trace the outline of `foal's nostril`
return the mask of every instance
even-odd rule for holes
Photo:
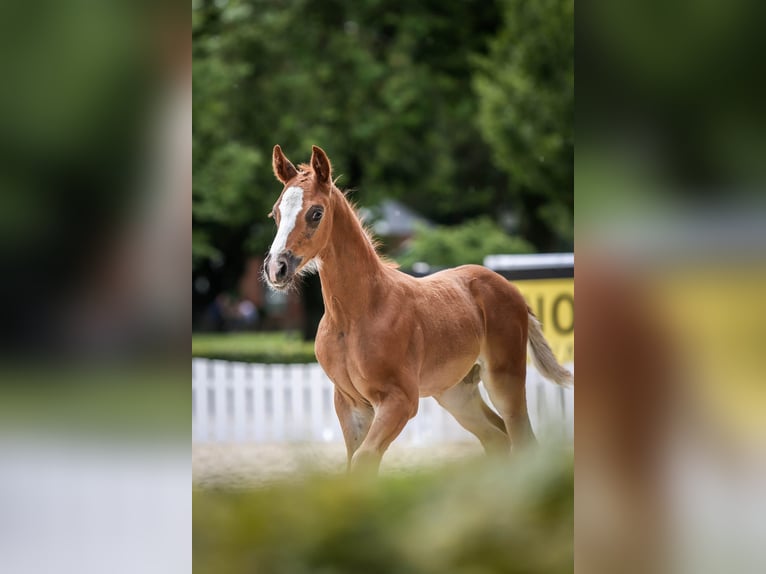
[[[277,280],[281,280],[285,278],[287,274],[288,267],[287,263],[284,259],[280,258],[277,262],[277,267],[276,276]]]

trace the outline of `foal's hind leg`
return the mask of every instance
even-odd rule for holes
[[[503,420],[486,405],[478,391],[479,373],[479,368],[476,364],[471,371],[461,382],[435,397],[438,403],[448,411],[457,421],[464,428],[475,435],[479,439],[487,453],[506,451],[510,444]]]
[[[510,366],[504,365],[486,365],[482,370],[482,378],[490,398],[502,417],[511,440],[512,448],[535,442],[534,434],[528,416],[525,387],[526,379],[526,366],[522,361],[519,365]]]

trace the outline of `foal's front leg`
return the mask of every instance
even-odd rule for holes
[[[358,449],[352,457],[350,465],[351,471],[356,472],[362,471],[377,472],[382,456],[391,443],[400,433],[408,421],[417,414],[418,402],[418,397],[408,395],[405,391],[397,389],[384,395],[374,407],[375,415],[367,435]]]
[[[341,427],[347,451],[347,468],[350,469],[352,457],[368,433],[371,424],[373,420],[374,412],[371,406],[356,406],[336,387],[334,391],[334,400],[335,408]]]

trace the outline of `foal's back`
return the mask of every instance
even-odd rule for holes
[[[448,325],[465,330],[471,330],[478,338],[490,334],[488,330],[496,328],[496,323],[506,324],[521,320],[522,324],[517,325],[526,332],[528,307],[523,295],[515,286],[493,271],[478,265],[465,265],[459,267],[448,269],[423,278],[408,278],[403,280],[406,284],[407,302],[422,320],[428,322],[433,319],[437,326],[451,330]]]

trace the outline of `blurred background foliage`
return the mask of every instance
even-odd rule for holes
[[[304,475],[302,479],[249,489],[213,488],[197,489],[193,495],[193,558],[195,572],[223,574],[245,572],[285,574],[332,573],[428,574],[569,573],[573,568],[573,484],[572,457],[551,448],[517,455],[513,460],[471,459],[444,468],[366,480],[361,477]]]
[[[439,225],[459,225],[484,216],[461,230],[487,230],[491,219],[506,229],[491,230],[487,246],[546,251],[572,248],[573,170],[573,2],[569,0],[463,2],[352,0],[193,0],[193,257],[195,269],[212,269],[234,281],[246,256],[265,252],[275,230],[267,215],[280,189],[271,172],[271,148],[278,142],[294,162],[307,161],[312,144],[319,144],[329,153],[341,186],[356,189],[352,197],[364,207],[392,197]],[[424,245],[451,235],[437,231]],[[497,233],[513,232],[519,238],[500,240]],[[465,262],[445,257],[445,264]],[[504,225],[510,218],[519,225]]]
[[[409,248],[397,261],[405,268],[410,268],[418,262],[428,262],[429,265],[437,267],[449,267],[464,264],[481,264],[485,255],[489,254],[504,253],[508,254],[533,252],[534,248],[529,242],[519,237],[513,237],[507,234],[486,215],[454,226],[438,226],[434,228],[423,227],[419,228]]]

